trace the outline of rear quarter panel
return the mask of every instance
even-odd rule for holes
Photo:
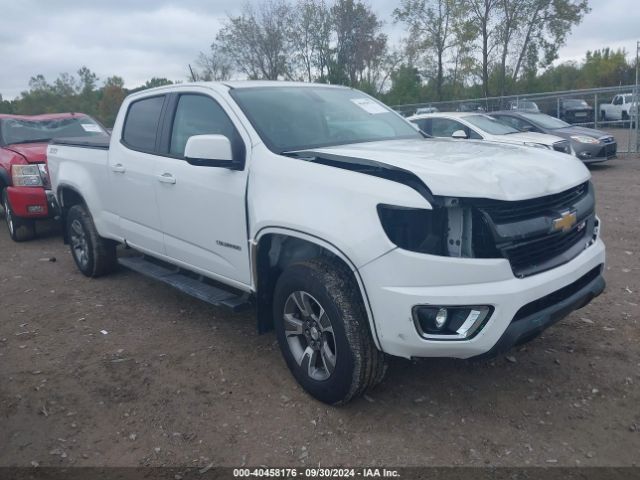
[[[65,189],[71,189],[77,192],[84,200],[93,218],[96,227],[101,236],[112,238],[117,234],[117,217],[109,211],[107,194],[109,186],[108,167],[109,150],[58,145],[49,145],[47,152],[47,158],[52,185],[52,189],[62,207],[66,206],[64,196],[61,192]]]

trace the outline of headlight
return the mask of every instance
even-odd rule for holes
[[[11,171],[12,177],[12,182],[14,186],[35,187],[44,186],[38,165],[12,165]]]
[[[398,247],[410,251],[435,255],[457,257],[472,257],[472,240],[471,236],[472,222],[472,215],[470,209],[460,207],[458,199],[452,198],[445,198],[442,206],[431,209],[409,208],[382,204],[378,205],[378,213],[383,228],[390,241]]]
[[[576,141],[580,143],[589,144],[598,144],[600,143],[598,139],[590,137],[578,135],[574,135],[576,136],[571,136],[571,139]]]
[[[525,142],[524,145],[527,146],[536,148],[551,149],[552,147],[547,145],[531,142]]]

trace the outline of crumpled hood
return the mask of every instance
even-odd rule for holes
[[[561,192],[586,181],[591,177],[588,169],[574,157],[540,148],[493,144],[489,142],[467,140],[463,141],[446,139],[415,139],[363,143],[315,149],[315,153],[369,160],[407,170],[418,176],[434,195],[461,197],[486,198],[505,200],[523,200]]]
[[[28,163],[46,163],[46,155],[48,143],[31,143],[29,144],[14,144],[3,147],[21,155],[26,159]]]

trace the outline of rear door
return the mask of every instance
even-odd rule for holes
[[[245,284],[250,284],[250,269],[245,196],[247,185],[247,166],[242,172],[224,168],[195,166],[185,162],[184,152],[187,141],[192,135],[219,134],[227,136],[231,140],[234,156],[246,156],[249,142],[242,138],[240,123],[231,117],[223,107],[225,101],[212,91],[205,93],[194,91],[174,95],[169,103],[163,133],[163,156],[158,158],[155,168],[155,186],[164,234],[164,240],[167,256],[192,269],[222,280],[228,279]]]
[[[164,254],[164,245],[155,189],[156,181],[155,174],[160,122],[167,95],[156,95],[132,101],[128,107],[122,130],[122,134],[119,142],[113,142],[110,150],[108,166],[110,195],[118,220],[121,237],[129,244],[144,251]]]

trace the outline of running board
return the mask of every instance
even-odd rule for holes
[[[127,268],[141,274],[168,284],[181,291],[191,296],[215,306],[227,308],[234,312],[238,312],[250,307],[250,303],[248,294],[238,294],[215,287],[200,280],[186,275],[178,268],[170,268],[150,260],[143,256],[118,257],[118,263]]]

